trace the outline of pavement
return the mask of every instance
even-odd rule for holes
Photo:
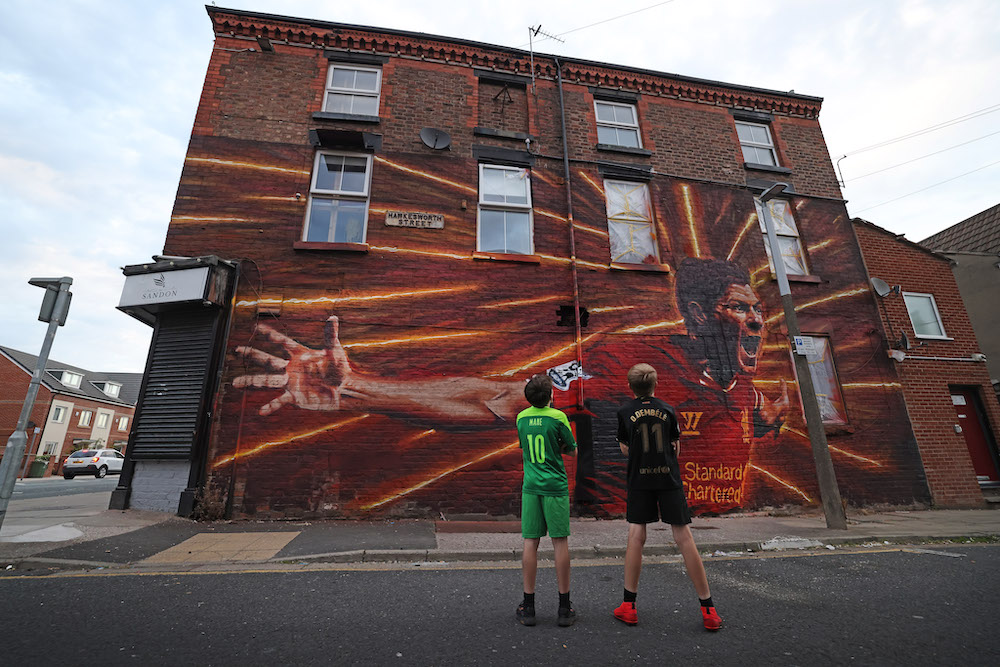
[[[0,536],[0,574],[45,574],[57,571],[107,569],[126,571],[192,571],[217,569],[302,567],[320,563],[444,563],[460,561],[519,562],[522,544],[518,521],[496,520],[481,516],[452,516],[436,520],[406,519],[367,521],[326,520],[314,521],[245,521],[199,522],[157,512],[107,510],[108,492],[12,502]],[[694,519],[691,527],[700,551],[710,557],[799,549],[833,549],[970,540],[1000,542],[1000,511],[993,509],[967,510],[899,510],[849,512],[847,530],[828,529],[823,514],[817,512],[786,515],[763,512]],[[627,524],[624,520],[572,519],[570,545],[572,559],[617,559],[624,556]],[[650,557],[667,557],[678,554],[668,525],[651,524],[644,553]],[[544,561],[552,558],[551,542],[543,539],[539,555]]]

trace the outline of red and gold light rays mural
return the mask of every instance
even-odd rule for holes
[[[443,512],[513,514],[518,510],[521,469],[513,419],[524,406],[523,384],[534,372],[560,372],[568,390],[556,390],[555,405],[590,423],[595,438],[581,445],[581,460],[570,467],[575,506],[580,513],[612,517],[624,511],[623,460],[614,442],[616,406],[628,396],[624,374],[635,362],[651,363],[661,375],[657,395],[675,406],[682,431],[682,475],[693,511],[716,513],[772,505],[817,503],[818,493],[776,288],[771,278],[752,198],[745,190],[657,177],[649,183],[660,263],[657,271],[612,269],[602,177],[586,167],[573,170],[579,293],[591,319],[582,333],[583,369],[575,375],[564,370],[578,359],[573,327],[557,326],[556,309],[572,303],[571,268],[561,173],[532,170],[535,262],[485,261],[474,256],[478,183],[474,163],[410,155],[375,155],[374,175],[393,184],[394,194],[370,200],[366,254],[293,254],[282,240],[259,238],[260,289],[243,288],[238,295],[209,466],[218,484],[236,474],[234,505],[241,514],[354,516]],[[915,449],[899,396],[899,383],[869,332],[879,324],[856,252],[842,252],[853,240],[841,203],[796,198],[792,208],[815,281],[792,287],[803,330],[836,331],[830,342],[850,423],[828,436],[843,494],[851,502],[912,502],[891,489],[914,488]],[[182,240],[197,229],[270,223],[301,230],[302,202],[276,189],[239,195],[268,209],[258,216],[248,204],[230,210],[186,204],[175,212],[171,230]],[[187,158],[192,175],[209,180],[219,172],[258,174],[307,186],[310,173],[275,159],[207,156]],[[427,231],[384,226],[389,209],[442,214],[446,228]],[[584,383],[585,405],[575,405],[579,382]]]

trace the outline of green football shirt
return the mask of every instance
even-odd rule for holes
[[[547,496],[559,496],[568,495],[568,481],[562,457],[563,448],[569,451],[577,447],[567,418],[563,412],[550,407],[538,408],[532,406],[519,413],[516,422],[524,462],[523,493]]]

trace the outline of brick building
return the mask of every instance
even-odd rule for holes
[[[534,373],[548,372],[556,384],[555,405],[570,414],[580,443],[580,457],[568,464],[576,513],[615,516],[624,511],[623,462],[615,440],[614,408],[627,397],[626,370],[642,360],[660,370],[659,395],[676,406],[682,423],[685,485],[691,505],[699,513],[818,503],[818,490],[777,289],[769,268],[755,197],[778,180],[790,184],[783,198],[769,201],[804,331],[815,339],[814,374],[842,496],[851,504],[926,504],[930,496],[897,378],[883,350],[878,311],[818,122],[822,99],[442,37],[208,7],[216,37],[162,256],[128,268],[121,309],[155,327],[147,380],[115,505],[191,511],[200,493],[236,516],[358,516],[449,512],[503,515],[518,511],[521,461],[512,419],[523,406],[522,383]],[[167,437],[161,429],[183,417],[188,425]]]
[[[50,457],[45,475],[58,473],[60,465],[71,452],[89,445],[124,450],[127,443],[142,375],[135,373],[105,373],[91,371],[50,359],[42,376],[37,396],[29,419],[35,425],[27,430],[29,447],[25,455],[27,461],[41,455]],[[0,345],[0,433],[4,433],[1,453],[8,437],[15,429],[32,375],[37,367],[37,356]]]
[[[1000,309],[996,308],[1000,300],[1000,203],[923,240],[920,244],[945,256],[952,260],[952,269],[982,351],[987,355],[987,364],[995,392],[1000,400],[1000,317]]]
[[[892,290],[880,298],[883,324],[891,349],[935,506],[982,506],[985,497],[1000,500],[1000,459],[997,454],[997,442],[1000,435],[1000,405],[994,399],[989,371],[965,307],[949,258],[859,218],[852,220],[870,275],[890,285]]]

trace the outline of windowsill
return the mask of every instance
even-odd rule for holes
[[[595,147],[598,151],[614,152],[634,155],[651,156],[652,152],[646,149],[598,143]]]
[[[526,133],[478,126],[474,128],[474,135],[490,137],[514,139],[522,141],[530,138],[534,141],[533,137]]]
[[[369,249],[368,243],[323,242],[296,241],[293,245],[293,249],[298,250],[321,250],[325,251],[329,250],[340,251],[360,252],[367,253]]]
[[[748,162],[744,162],[744,168],[747,170],[761,171],[782,174],[792,174],[792,169],[785,167]]]
[[[670,267],[665,264],[644,264],[622,263],[612,263],[608,266],[614,270],[643,272],[666,273],[671,273]]]
[[[820,276],[814,275],[786,274],[787,280],[791,283],[804,283],[819,284],[825,282]],[[777,280],[776,274],[772,272],[769,277],[773,281]]]
[[[481,252],[477,251],[472,254],[473,259],[482,260],[502,261],[526,263],[540,264],[540,257],[537,255],[530,255],[507,253],[497,253]]]
[[[920,335],[915,333],[914,336],[919,339],[929,341],[942,341],[946,342],[955,340],[954,338],[945,336],[934,336]]]
[[[323,120],[346,121],[363,123],[380,124],[380,117],[376,116],[357,114],[352,114],[337,112],[317,111],[312,114],[312,120]]]

